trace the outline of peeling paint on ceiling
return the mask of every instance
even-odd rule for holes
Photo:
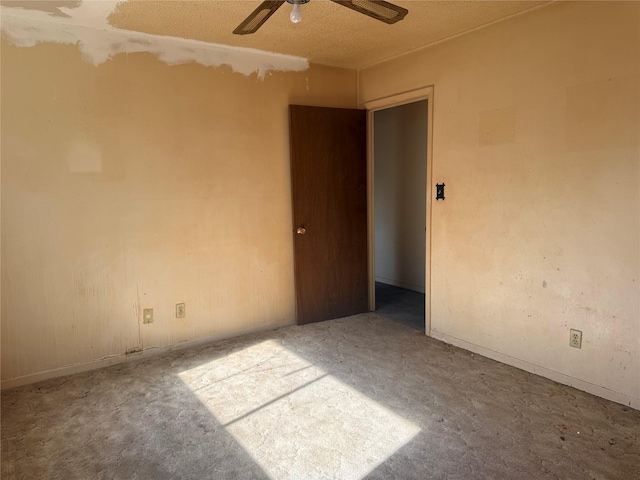
[[[31,47],[44,41],[65,44],[77,44],[83,55],[94,65],[100,65],[117,54],[145,52],[153,54],[168,65],[174,65],[195,62],[208,67],[229,66],[236,72],[246,75],[256,74],[262,80],[268,71],[302,71],[307,69],[309,64],[306,58],[267,52],[255,49],[224,45],[189,39],[138,32],[115,28],[109,24],[108,18],[120,2],[119,0],[102,1],[13,2],[1,2],[1,29],[4,36],[13,44],[23,47]]]

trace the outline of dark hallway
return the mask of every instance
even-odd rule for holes
[[[395,322],[405,325],[422,332],[425,332],[425,294],[378,282],[375,283],[376,292],[376,312]]]

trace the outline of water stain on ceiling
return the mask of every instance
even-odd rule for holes
[[[262,80],[268,71],[302,71],[308,68],[308,61],[304,58],[252,49],[206,42],[200,40],[148,33],[114,27],[109,22],[108,18],[120,2],[116,0],[102,1],[68,2],[2,2],[1,28],[3,36],[13,44],[23,47],[31,47],[39,43],[48,42],[77,45],[84,56],[96,66],[119,54],[146,52],[156,55],[159,59],[169,65],[195,62],[207,66],[229,65],[236,72],[246,75],[256,74]]]
[[[69,17],[61,10],[61,8],[76,8],[80,6],[82,2],[81,0],[69,1],[59,0],[61,1],[53,0],[37,0],[25,1],[5,0],[0,3],[3,6],[11,8],[20,8],[28,10],[36,10],[48,13],[55,16]]]

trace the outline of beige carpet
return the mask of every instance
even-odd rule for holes
[[[427,338],[419,332],[374,314],[368,314],[301,327],[288,327],[2,392],[2,479],[433,479],[640,479],[640,412],[615,404]]]

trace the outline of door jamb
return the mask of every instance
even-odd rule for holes
[[[432,147],[434,86],[429,86],[366,102],[362,105],[367,111],[367,160],[368,246],[369,310],[375,311],[375,263],[374,188],[374,112],[377,111],[423,100],[427,100],[427,156],[426,193],[426,221],[425,244],[425,334],[431,337],[431,250],[432,230],[431,226],[432,212],[432,168],[433,162]]]

